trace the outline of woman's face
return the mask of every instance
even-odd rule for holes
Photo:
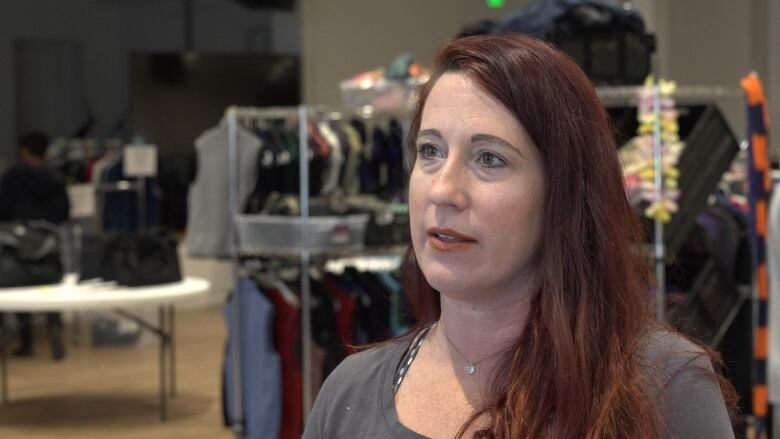
[[[423,111],[420,129],[416,142],[417,154],[410,180],[410,214],[412,242],[419,265],[430,285],[449,298],[473,302],[483,302],[524,290],[534,279],[538,263],[538,253],[543,228],[544,178],[540,154],[521,125],[502,104],[481,90],[462,73],[447,73],[440,77],[431,91]]]

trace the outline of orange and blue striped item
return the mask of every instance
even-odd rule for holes
[[[767,208],[771,196],[770,161],[768,151],[768,132],[769,120],[766,99],[762,83],[757,74],[751,73],[741,80],[741,85],[746,97],[747,105],[747,138],[749,142],[748,179],[748,195],[750,211],[750,234],[752,247],[753,265],[756,283],[756,325],[754,337],[753,392],[752,411],[756,419],[755,428],[755,438],[767,439],[767,418],[768,407],[767,388],[767,358],[769,346],[768,313],[769,287],[766,265],[766,246],[768,214]]]

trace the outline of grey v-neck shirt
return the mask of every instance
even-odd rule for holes
[[[399,422],[395,407],[393,388],[393,377],[401,359],[411,342],[411,337],[355,354],[347,358],[328,376],[321,389],[309,418],[303,439],[328,438],[416,439],[425,437],[407,428]],[[655,364],[653,376],[666,385],[658,389],[664,412],[668,438],[695,439],[724,439],[735,438],[718,384],[704,372],[713,370],[707,358],[696,354],[698,348],[687,340],[667,332],[657,332],[649,338],[644,354],[649,362]]]

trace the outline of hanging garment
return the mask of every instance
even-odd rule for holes
[[[385,149],[386,136],[381,129],[375,128],[372,133],[370,142],[365,145],[362,152],[361,162],[359,167],[360,185],[361,193],[370,194],[374,194],[378,193],[383,184],[387,179],[386,167],[383,175],[383,153]]]
[[[227,124],[223,124],[205,132],[194,142],[198,158],[197,174],[196,179],[189,191],[189,202],[188,227],[186,241],[190,256],[213,257],[228,257],[231,244],[230,227],[228,139]],[[238,143],[238,202],[239,208],[243,207],[254,186],[256,178],[257,157],[262,145],[261,140],[244,128],[238,127],[237,133]]]
[[[344,123],[342,126],[349,148],[344,152],[347,156],[344,168],[341,184],[347,195],[354,195],[359,193],[360,189],[359,170],[361,159],[362,144],[360,135],[358,131],[353,125]]]
[[[97,191],[98,186],[104,181],[105,177],[105,172],[108,168],[114,164],[120,159],[120,155],[117,152],[113,151],[108,153],[94,163],[93,168],[92,166],[91,182]]]
[[[276,141],[268,130],[256,130],[255,134],[264,142],[257,156],[257,174],[253,191],[248,198],[243,210],[246,214],[255,214],[261,212],[269,194],[275,191],[280,191],[279,184],[282,178],[282,168],[277,164],[278,158],[282,152],[281,146]]]
[[[769,235],[766,242],[767,250],[767,265],[770,289],[769,314],[769,354],[767,367],[768,371],[769,401],[776,406],[780,403],[780,298],[780,261],[780,190],[775,190],[771,198],[769,210]]]
[[[342,146],[336,133],[327,122],[323,121],[317,125],[323,138],[331,146],[328,158],[328,166],[323,177],[322,188],[320,192],[323,195],[328,195],[332,193],[338,188],[339,184],[340,171],[344,161],[342,150]]]
[[[189,187],[195,176],[195,154],[187,154],[167,157],[160,159],[160,167],[158,177],[161,194],[160,209],[160,222],[162,226],[172,230],[185,230],[187,222],[187,196]]]
[[[296,192],[299,185],[299,172],[300,168],[299,157],[299,140],[297,131],[293,129],[286,129],[282,131],[282,137],[286,147],[289,158],[286,165],[282,166],[282,175],[281,188],[280,192],[285,193],[292,193]]]
[[[354,303],[350,298],[348,293],[340,288],[332,276],[328,276],[324,281],[324,285],[335,304],[334,309],[335,312],[336,326],[340,342],[344,349],[344,353],[348,355],[355,352],[349,345],[351,344],[351,330],[356,308]]]
[[[389,135],[387,139],[385,157],[388,169],[388,181],[382,198],[386,200],[400,202],[403,194],[405,185],[404,154],[404,148],[403,144],[404,134],[401,124],[395,120],[390,120]]]
[[[376,275],[385,288],[389,291],[390,295],[389,301],[390,303],[390,329],[392,336],[396,337],[401,335],[411,328],[404,321],[404,302],[401,284],[388,272],[381,272]]]
[[[274,306],[260,291],[254,281],[242,278],[238,286],[238,294],[240,298],[240,330],[239,334],[241,375],[240,383],[244,424],[246,437],[250,439],[278,439],[282,415],[281,368],[279,355],[274,349]],[[234,408],[233,375],[233,308],[234,294],[225,305],[224,313],[228,334],[223,376],[223,394],[226,421],[231,422],[237,415]]]
[[[323,187],[324,176],[328,166],[329,158],[331,147],[322,136],[314,124],[309,123],[309,147],[311,156],[309,159],[309,192],[311,197],[319,196]],[[296,192],[299,192],[297,184],[296,186]]]
[[[136,232],[142,226],[147,229],[157,226],[159,222],[159,190],[156,177],[144,178],[144,197],[142,202],[141,195],[136,191],[104,191],[103,220],[103,229],[109,231]],[[103,183],[116,183],[122,181],[137,181],[124,175],[123,160],[119,159],[104,170],[103,177]],[[144,218],[140,218],[139,203],[144,202]],[[144,224],[139,224],[140,220]]]
[[[768,151],[768,112],[762,83],[757,74],[751,73],[740,82],[747,98],[747,130],[749,162],[748,170],[751,238],[753,245],[754,274],[757,297],[757,327],[755,331],[753,402],[753,414],[756,418],[756,438],[766,438],[766,420],[769,396],[767,385],[767,359],[769,347],[769,321],[768,308],[769,290],[765,248],[767,236],[768,211],[771,189],[770,165]]]
[[[299,310],[288,302],[280,291],[275,289],[265,289],[266,294],[273,304],[276,310],[276,316],[274,328],[274,340],[281,359],[281,377],[283,389],[281,402],[282,408],[280,439],[299,439],[303,431],[302,394],[303,386],[302,382],[301,361],[297,348],[299,339],[300,317]]]
[[[325,286],[319,281],[311,279],[311,310],[312,334],[313,340],[320,348],[324,349],[325,353],[324,359],[322,367],[315,367],[322,372],[318,375],[324,379],[345,357],[343,347],[337,327],[336,311],[334,303]],[[313,384],[318,387],[321,383],[315,380]]]
[[[342,193],[346,193],[346,188],[344,184],[347,169],[347,165],[351,151],[351,147],[349,139],[344,129],[344,124],[340,121],[331,121],[330,128],[337,137],[340,147],[342,156],[342,160],[338,175],[337,185],[340,189]]]

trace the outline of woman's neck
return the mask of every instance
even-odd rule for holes
[[[441,342],[452,344],[458,353],[462,354],[469,361],[476,362],[489,357],[495,357],[497,353],[509,347],[521,333],[525,325],[530,307],[531,295],[518,295],[512,300],[503,300],[504,303],[489,305],[476,305],[472,303],[452,299],[441,295],[441,316],[436,328],[437,335],[441,338]]]

